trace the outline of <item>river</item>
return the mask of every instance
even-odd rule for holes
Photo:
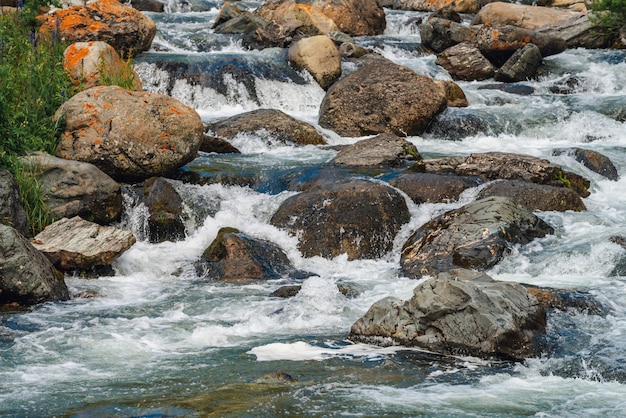
[[[441,357],[421,351],[350,344],[345,339],[352,324],[376,301],[388,295],[408,299],[418,282],[399,275],[399,249],[412,231],[437,214],[473,201],[478,189],[466,190],[457,203],[416,205],[407,201],[412,217],[396,238],[394,250],[380,260],[303,258],[296,247],[296,238],[268,224],[272,214],[293,192],[282,190],[273,180],[278,173],[318,166],[331,160],[337,152],[312,146],[294,147],[265,141],[255,135],[240,135],[233,140],[242,155],[203,154],[185,169],[209,176],[217,172],[252,173],[263,180],[258,187],[174,184],[189,207],[201,207],[200,215],[189,221],[185,241],[151,244],[145,241],[145,211],[128,200],[122,225],[133,229],[140,240],[114,263],[115,276],[95,279],[65,278],[72,294],[93,290],[98,296],[40,305],[22,313],[0,313],[0,415],[8,417],[67,416],[71,417],[288,416],[445,416],[516,417],[621,416],[626,413],[626,250],[611,241],[611,236],[626,236],[626,126],[614,117],[626,104],[626,55],[623,51],[574,49],[545,59],[545,70],[538,80],[520,83],[535,90],[530,96],[479,88],[491,82],[460,82],[471,106],[447,111],[451,115],[475,115],[485,122],[484,130],[451,141],[434,133],[409,138],[425,157],[492,151],[523,153],[545,158],[592,180],[585,212],[536,212],[556,230],[554,234],[517,248],[487,274],[499,280],[588,291],[609,310],[604,316],[561,311],[549,314],[548,337],[554,348],[540,357],[519,363]],[[286,66],[284,50],[245,51],[236,37],[214,34],[211,28],[222,1],[191,0],[187,3],[169,3],[164,14],[147,13],[157,24],[158,32],[152,50],[139,56],[135,64],[147,91],[167,93],[195,108],[206,123],[256,108],[276,108],[316,126],[332,145],[350,144],[361,138],[344,138],[317,126],[317,113],[325,92],[307,75]],[[235,227],[250,235],[279,244],[297,268],[318,274],[302,282],[302,291],[290,300],[267,296],[286,281],[226,286],[197,279],[192,265],[223,226]],[[419,31],[413,21],[426,13],[387,11],[387,30],[383,36],[356,38],[357,42],[414,71],[444,80],[450,76],[434,64],[435,56],[419,53]],[[577,146],[601,152],[612,160],[622,177],[616,182],[601,177],[566,155],[552,156],[553,149]],[[573,94],[553,94],[549,88],[573,75],[580,81]],[[351,287],[349,298],[338,291],[337,283]],[[355,70],[352,64],[344,62],[344,72]],[[251,10],[261,3],[241,2]]]

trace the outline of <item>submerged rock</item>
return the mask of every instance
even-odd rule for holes
[[[471,355],[486,358],[500,358],[521,360],[538,355],[540,350],[539,338],[546,330],[546,312],[542,305],[520,284],[508,282],[498,282],[483,273],[460,269],[442,273],[420,284],[414,289],[412,298],[404,302],[390,297],[375,303],[364,316],[353,324],[348,339],[353,341],[385,345],[396,345],[415,346],[446,355]]]
[[[554,232],[552,227],[526,209],[516,205],[507,198],[497,197],[488,197],[447,212],[424,224],[407,240],[402,249],[400,262],[402,273],[411,278],[417,278],[427,275],[432,275],[458,268],[485,270],[494,266],[509,252],[514,244],[526,244],[533,240]]]
[[[331,184],[324,188],[313,189],[291,197],[285,201],[271,218],[271,225],[287,229],[290,233],[299,237],[298,248],[305,257],[321,256],[327,258],[332,258],[347,252],[348,260],[380,258],[392,249],[394,239],[403,224],[409,221],[410,215],[403,197],[393,188],[381,184],[363,180],[352,180]]]
[[[64,271],[88,270],[96,266],[109,266],[117,258],[134,244],[136,240],[132,232],[108,226],[103,226],[83,220],[79,216],[70,219],[64,218],[50,225],[34,238],[33,245],[47,257],[57,269]]]
[[[15,303],[22,305],[31,305],[43,302],[65,300],[69,299],[69,292],[63,279],[63,275],[56,271],[51,262],[14,228],[4,225],[0,225],[0,304]]]
[[[478,185],[481,181],[476,177],[464,177],[451,175],[422,173],[406,173],[395,178],[389,181],[391,185],[401,190],[405,193],[417,204],[426,203],[446,203],[457,200],[462,192],[467,189]]]
[[[545,185],[522,181],[512,180],[500,180],[492,183],[488,185],[479,192],[477,198],[480,199],[492,196],[496,196],[507,197],[516,204],[522,206],[531,211],[582,211],[586,209],[585,205],[579,195],[570,188]]]

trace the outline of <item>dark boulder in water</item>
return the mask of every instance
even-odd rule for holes
[[[148,238],[150,242],[155,243],[167,241],[178,241],[185,238],[185,226],[184,222],[186,216],[183,210],[183,201],[171,182],[163,178],[154,177],[149,179],[139,186],[137,186],[139,198],[139,202],[145,204],[148,210]]]
[[[384,133],[372,138],[359,141],[353,144],[343,148],[331,162],[331,164],[350,167],[400,167],[406,164],[410,160],[420,160],[421,158],[417,149],[413,144],[405,139],[389,133]]]
[[[586,209],[585,205],[579,195],[570,188],[545,185],[523,181],[511,180],[496,181],[484,187],[479,193],[477,198],[480,199],[492,196],[498,196],[510,198],[514,203],[531,211],[565,211],[569,210],[578,211],[582,211]]]
[[[417,204],[426,203],[438,203],[456,201],[464,190],[478,185],[482,182],[476,177],[464,177],[452,175],[425,173],[405,173],[389,181],[391,185],[401,190],[405,193]]]
[[[620,177],[616,168],[609,158],[596,151],[575,147],[568,149],[558,149],[553,151],[553,155],[567,155],[572,157],[579,162],[592,171],[601,175],[611,180],[617,181]]]
[[[428,127],[426,131],[427,136],[431,136],[435,138],[456,141],[461,140],[467,137],[482,134],[486,134],[490,131],[486,122],[481,117],[463,110],[453,109],[449,108],[443,112],[436,116]]]

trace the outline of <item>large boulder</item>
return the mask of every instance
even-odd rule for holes
[[[65,127],[56,150],[57,157],[92,163],[116,180],[139,180],[168,173],[186,164],[195,158],[201,143],[204,129],[201,119],[195,110],[168,96],[144,92],[131,92],[115,86],[91,88],[75,95],[61,106],[55,114],[56,119],[65,118]]]
[[[427,275],[432,275],[458,268],[485,270],[494,266],[509,252],[514,244],[526,244],[534,239],[553,233],[552,227],[526,209],[516,205],[507,198],[499,197],[489,197],[447,212],[424,224],[407,240],[402,249],[400,265],[402,273],[411,278],[417,278]]]
[[[495,26],[504,25],[510,25],[533,30],[543,26],[556,24],[560,22],[580,17],[581,13],[575,11],[537,6],[499,2],[495,2],[484,5],[472,20],[472,25],[487,24]]]
[[[92,164],[77,161],[67,160],[42,153],[36,153],[20,158],[21,163],[30,170],[41,182],[44,200],[51,214],[55,219],[79,216],[97,223],[106,224],[118,219],[122,212],[122,198],[120,185],[109,176]]]
[[[285,1],[269,1],[256,10],[256,14],[269,21],[272,21],[281,26],[290,28],[290,31],[297,30],[301,33],[306,36],[325,35],[339,29],[334,21],[323,13],[317,8],[307,4],[297,4],[292,0]]]
[[[616,38],[616,34],[603,29],[591,21],[588,14],[583,14],[576,17],[543,26],[535,29],[540,33],[564,39],[568,48],[586,48],[590,49],[607,48],[611,47],[613,42]]]
[[[436,64],[442,66],[451,76],[454,80],[479,81],[488,79],[494,76],[495,69],[492,63],[474,46],[469,42],[463,42],[446,49],[437,55]]]
[[[109,226],[103,226],[83,220],[79,216],[70,219],[64,218],[48,226],[36,236],[32,243],[35,248],[43,253],[53,264],[57,268],[63,271],[88,270],[95,267],[108,266],[125,251],[136,242],[132,232]]]
[[[27,236],[29,233],[29,226],[27,216],[21,201],[19,186],[9,171],[0,168],[0,224],[11,226],[23,235]]]
[[[321,256],[329,259],[347,252],[348,259],[373,259],[381,257],[392,249],[394,239],[403,224],[411,218],[402,194],[389,186],[364,180],[354,180],[329,184],[325,187],[312,189],[286,199],[271,219],[271,224],[280,228],[284,228],[299,238],[298,247],[305,257]]]
[[[338,49],[334,42],[327,36],[320,35],[302,39],[295,43],[289,48],[288,57],[290,63],[297,67],[306,69],[313,77],[322,88],[326,89],[341,76],[341,57]]]
[[[123,82],[125,87],[132,87],[129,89],[138,91],[142,90],[142,84],[136,72],[125,62],[120,57],[116,50],[111,46],[105,42],[99,41],[93,41],[89,42],[79,42],[69,45],[64,52],[63,67],[70,75],[73,81],[81,90],[100,85],[116,84],[115,82]]]
[[[331,86],[321,104],[319,115],[319,124],[323,127],[334,131],[343,136],[356,137],[388,132],[401,136],[421,134],[435,116],[446,108],[446,100],[442,89],[429,77],[418,75],[410,69],[385,60],[373,60]]]
[[[324,137],[311,125],[294,118],[277,109],[259,109],[252,111],[243,113],[215,123],[207,126],[207,132],[216,137],[229,140],[241,133],[257,133],[269,141],[273,140],[288,144],[305,145],[322,145],[326,143]]]
[[[397,188],[404,192],[417,204],[426,203],[447,203],[458,200],[462,192],[469,188],[478,186],[481,180],[476,177],[464,177],[452,175],[421,173],[405,173],[389,181],[392,186]]]
[[[379,4],[377,0],[298,0],[299,2],[311,5],[313,7],[318,9],[335,22],[339,30],[352,36],[366,36],[379,35],[383,34],[386,27],[386,21],[384,9]]]
[[[369,139],[362,140],[341,149],[331,162],[333,164],[349,167],[399,167],[404,165],[407,160],[419,160],[421,157],[415,145],[405,139],[392,134],[385,133]]]
[[[0,304],[15,303],[22,305],[31,305],[43,302],[65,300],[69,299],[69,293],[62,275],[58,273],[48,259],[40,252],[25,238],[16,230],[10,226],[0,225]]]
[[[542,58],[540,50],[536,45],[529,43],[522,48],[515,51],[511,57],[495,72],[494,77],[495,81],[508,82],[515,82],[528,80],[534,78],[542,63]]]
[[[148,213],[148,238],[150,243],[157,243],[167,241],[175,242],[184,239],[186,235],[184,222],[187,217],[183,210],[183,201],[174,187],[168,180],[158,177],[154,177],[145,181],[141,186],[137,186],[139,198],[138,201],[146,206]]]
[[[422,45],[438,53],[443,51],[453,46],[462,42],[471,42],[475,36],[474,28],[470,28],[460,23],[437,17],[430,17],[428,20],[420,25],[420,34]]]
[[[557,149],[553,151],[553,155],[567,155],[572,157],[579,162],[592,171],[601,175],[611,180],[617,181],[619,178],[619,174],[616,168],[610,159],[604,155],[596,151],[575,147],[567,149]]]
[[[283,250],[275,244],[268,241],[253,238],[234,228],[221,228],[218,232],[217,236],[208,248],[204,251],[200,261],[196,265],[196,271],[200,277],[232,283],[242,284],[262,280],[274,280],[284,278],[301,278],[310,275],[295,269]]]
[[[467,107],[469,104],[466,96],[464,92],[460,86],[455,82],[451,80],[435,80],[435,82],[442,90],[446,99],[448,107]]]
[[[512,360],[521,360],[539,355],[541,347],[541,338],[546,326],[546,311],[524,286],[517,283],[495,281],[486,274],[460,269],[440,274],[423,282],[414,289],[412,298],[404,302],[396,298],[387,298],[375,303],[364,316],[353,324],[348,339],[357,342],[373,343],[380,345],[401,345],[422,348],[445,355],[465,355]]]
[[[570,188],[562,187],[558,187],[514,180],[503,180],[493,182],[482,189],[476,198],[481,199],[492,196],[497,196],[506,197],[516,204],[525,208],[531,211],[584,211],[586,208],[580,196]]]
[[[458,13],[476,13],[481,7],[485,0],[393,0],[392,5],[395,10],[405,10],[429,12],[433,12],[445,9],[451,9]]]
[[[62,38],[71,43],[94,41],[103,41],[109,44],[125,58],[149,49],[156,32],[156,24],[150,19],[132,7],[124,5],[115,0],[98,0],[93,2],[89,2],[79,6],[74,6],[64,9],[59,9],[41,17],[41,31],[53,33],[58,29]]]

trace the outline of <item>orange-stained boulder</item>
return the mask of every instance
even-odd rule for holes
[[[72,43],[90,41],[105,41],[124,57],[133,56],[140,52],[148,50],[156,33],[156,26],[154,22],[132,7],[124,5],[115,0],[99,0],[92,3],[88,3],[84,6],[73,6],[66,9],[59,9],[40,18],[42,25],[39,31],[46,32],[59,31],[61,36],[66,40]]]

